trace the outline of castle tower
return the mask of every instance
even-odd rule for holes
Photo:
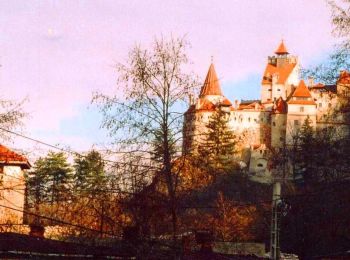
[[[274,148],[281,148],[284,146],[285,142],[286,133],[287,111],[287,102],[280,97],[281,98],[278,98],[274,104],[271,115],[271,146]]]
[[[224,97],[220,85],[213,63],[211,63],[203,85],[200,91],[199,97],[194,104],[191,104],[189,108],[185,113],[183,133],[184,137],[183,148],[183,153],[188,153],[195,149],[196,143],[199,143],[201,137],[205,131],[205,127],[208,122],[210,117],[215,110],[215,109],[219,107],[228,111],[226,112],[230,112],[231,103],[228,99]]]
[[[305,84],[303,80],[301,80],[297,88],[296,88],[288,102],[287,101],[288,107],[287,117],[286,142],[287,144],[291,144],[294,136],[297,134],[301,127],[304,123],[306,119],[309,119],[312,126],[316,128],[316,112],[317,114],[316,104],[314,101],[308,88]]]
[[[282,41],[275,52],[275,56],[268,57],[268,63],[265,70],[261,84],[261,99],[262,103],[272,103],[280,97],[282,97],[285,101],[293,91],[293,85],[297,85],[299,81],[299,67],[298,58],[294,56],[290,56],[285,45],[283,41]]]
[[[198,101],[202,101],[206,100],[211,102],[215,104],[221,100],[223,96],[219,82],[213,63],[211,63],[206,77],[203,85],[200,92]]]
[[[346,71],[341,71],[338,79],[336,83],[337,87],[337,92],[339,96],[345,99],[348,99],[350,96],[350,72]]]

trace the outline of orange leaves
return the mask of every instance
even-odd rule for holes
[[[247,241],[254,238],[253,225],[256,220],[257,216],[256,210],[256,206],[252,206],[248,205],[241,206],[234,202],[225,198],[223,194],[219,191],[216,205],[218,208],[216,212],[212,217],[212,221],[215,233],[217,237],[225,241]]]
[[[178,186],[179,192],[184,192],[189,191],[200,190],[206,187],[212,183],[213,179],[212,175],[211,175],[201,167],[198,167],[194,162],[195,158],[189,156],[187,157],[182,157],[178,158],[174,165],[174,173],[178,174],[179,180],[179,184]]]

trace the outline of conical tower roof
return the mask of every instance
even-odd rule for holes
[[[282,40],[279,46],[275,52],[275,54],[279,55],[288,54],[290,53],[288,52],[287,49],[284,44],[284,41]]]
[[[218,95],[223,96],[219,82],[213,63],[211,63],[204,83],[201,89],[200,94],[199,96],[202,97],[208,95]]]

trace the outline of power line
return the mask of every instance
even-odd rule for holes
[[[70,226],[89,231],[94,232],[101,234],[101,233],[112,236],[114,236],[116,235],[111,233],[98,230],[97,230],[83,226],[60,220],[45,216],[34,213],[20,209],[18,209],[8,206],[0,204],[0,207],[15,211],[23,213],[44,219],[57,223]]]
[[[10,130],[0,127],[0,130],[4,131],[11,134],[15,135],[28,140],[41,144],[54,149],[80,157],[87,158],[87,155],[84,155],[75,151],[70,150],[59,147],[55,145],[50,144],[46,142],[36,139],[27,136]],[[160,168],[152,166],[148,166],[140,164],[127,163],[119,162],[114,161],[105,159],[101,159],[101,161],[111,164],[114,166],[124,165],[129,166],[140,167],[150,169],[160,170],[158,169]]]

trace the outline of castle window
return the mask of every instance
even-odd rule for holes
[[[297,125],[295,126],[299,125],[299,120],[294,120],[294,125]]]
[[[277,123],[273,122],[273,126],[276,126],[276,124]]]
[[[248,116],[248,122],[252,121],[251,120],[250,116],[249,118]]]
[[[263,164],[260,163],[256,165],[259,167],[263,167]]]
[[[304,107],[300,107],[300,112],[304,112]]]
[[[273,89],[269,89],[267,90],[271,92],[272,90]]]
[[[277,91],[280,91],[280,89],[277,89]]]

